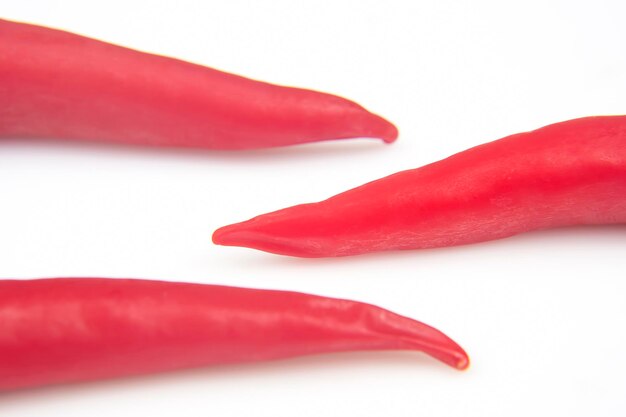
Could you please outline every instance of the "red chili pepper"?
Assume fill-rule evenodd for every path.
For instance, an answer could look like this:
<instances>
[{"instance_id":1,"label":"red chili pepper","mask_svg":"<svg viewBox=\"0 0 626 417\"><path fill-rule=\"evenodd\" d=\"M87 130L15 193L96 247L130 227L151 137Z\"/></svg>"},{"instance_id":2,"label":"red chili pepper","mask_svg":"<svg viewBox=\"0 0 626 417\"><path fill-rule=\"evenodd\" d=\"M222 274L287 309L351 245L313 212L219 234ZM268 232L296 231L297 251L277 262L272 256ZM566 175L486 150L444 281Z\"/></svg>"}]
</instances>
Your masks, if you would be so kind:
<instances>
[{"instance_id":1,"label":"red chili pepper","mask_svg":"<svg viewBox=\"0 0 626 417\"><path fill-rule=\"evenodd\" d=\"M420 350L458 369L466 369L470 361L465 352L453 341L432 327L368 304L291 292L142 280L60 278L35 280L0 280L0 391L51 384L124 376L216 364L268 360L328 352L367 350Z\"/></svg>"},{"instance_id":2,"label":"red chili pepper","mask_svg":"<svg viewBox=\"0 0 626 417\"><path fill-rule=\"evenodd\" d=\"M352 255L375 251L440 247L472 243L502 238L533 230L575 225L626 223L626 115L583 118L550 125L534 131L514 135L473 148L421 168L401 172L348 191L318 203L300 205L259 216L248 221L224 227L214 233L213 242L223 245L244 246L280 254L305 257L327 257Z\"/></svg>"},{"instance_id":3,"label":"red chili pepper","mask_svg":"<svg viewBox=\"0 0 626 417\"><path fill-rule=\"evenodd\" d=\"M375 137L391 143L397 136L397 130L392 124L355 103L336 96L308 90L271 85L174 59L140 52L62 31L31 25L0 20L0 137L55 138L107 141L132 144L220 149L246 149L282 146L323 140L357 137Z\"/></svg>"}]
</instances>

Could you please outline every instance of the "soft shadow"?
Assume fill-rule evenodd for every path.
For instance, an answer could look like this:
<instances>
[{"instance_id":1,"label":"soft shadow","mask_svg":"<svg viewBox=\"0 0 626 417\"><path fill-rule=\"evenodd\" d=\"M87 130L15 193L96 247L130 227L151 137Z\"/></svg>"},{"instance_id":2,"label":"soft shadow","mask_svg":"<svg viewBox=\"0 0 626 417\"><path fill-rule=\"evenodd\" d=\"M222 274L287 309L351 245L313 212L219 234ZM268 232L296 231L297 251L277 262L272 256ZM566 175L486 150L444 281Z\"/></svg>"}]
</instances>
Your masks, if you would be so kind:
<instances>
[{"instance_id":1,"label":"soft shadow","mask_svg":"<svg viewBox=\"0 0 626 417\"><path fill-rule=\"evenodd\" d=\"M221 365L138 376L125 377L117 379L76 383L4 392L0 394L0 405L9 405L39 398L65 396L79 396L99 391L114 390L123 391L144 385L169 384L179 382L196 382L200 384L209 378L215 379L226 378L261 378L269 374L279 374L287 380L308 373L333 372L341 371L348 375L364 366L375 367L374 371L382 371L391 368L406 370L409 366L418 374L422 372L426 375L432 372L440 372L447 373L451 376L464 374L420 353L404 351L384 352L357 352L322 354L296 358L245 364Z\"/></svg>"},{"instance_id":2,"label":"soft shadow","mask_svg":"<svg viewBox=\"0 0 626 417\"><path fill-rule=\"evenodd\" d=\"M347 154L366 154L383 151L389 147L381 141L376 139L360 139L356 138L326 141L283 147L254 150L238 150L234 151L168 147L157 147L133 145L54 139L0 139L0 151L13 149L38 151L52 149L56 152L131 157L148 157L168 159L184 159L194 161L223 161L248 163L260 163L290 161L312 158L319 158Z\"/></svg>"}]
</instances>

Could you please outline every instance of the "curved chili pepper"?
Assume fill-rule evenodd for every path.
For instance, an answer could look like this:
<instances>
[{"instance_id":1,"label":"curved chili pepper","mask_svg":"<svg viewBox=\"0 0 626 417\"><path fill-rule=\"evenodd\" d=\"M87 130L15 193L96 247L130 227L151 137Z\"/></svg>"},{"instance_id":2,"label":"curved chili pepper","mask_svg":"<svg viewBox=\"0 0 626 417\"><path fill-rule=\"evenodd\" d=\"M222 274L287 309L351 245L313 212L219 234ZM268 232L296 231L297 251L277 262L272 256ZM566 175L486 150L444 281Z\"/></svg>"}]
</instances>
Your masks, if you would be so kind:
<instances>
[{"instance_id":1,"label":"curved chili pepper","mask_svg":"<svg viewBox=\"0 0 626 417\"><path fill-rule=\"evenodd\" d=\"M464 151L448 158L417 169L404 171L350 190L318 203L299 205L256 217L250 220L218 229L213 236L213 242L223 245L244 246L280 254L304 257L328 257L352 255L375 251L440 247L465 244L502 238L533 230L575 225L626 223L626 115L582 118L554 124L529 132L514 135Z\"/></svg>"},{"instance_id":2,"label":"curved chili pepper","mask_svg":"<svg viewBox=\"0 0 626 417\"><path fill-rule=\"evenodd\" d=\"M456 343L434 328L368 304L291 292L143 280L58 278L35 280L0 280L0 390L5 390L76 381L91 380L224 363L259 361L330 352L365 350L420 350L458 369L466 369L470 359Z\"/></svg>"},{"instance_id":3,"label":"curved chili pepper","mask_svg":"<svg viewBox=\"0 0 626 417\"><path fill-rule=\"evenodd\" d=\"M323 140L357 137L375 137L391 143L397 136L397 130L393 125L355 103L339 97L309 90L276 86L174 59L140 52L66 32L33 25L0 20L0 137L29 138L63 138L147 145L225 149L248 149L290 145Z\"/></svg>"}]
</instances>

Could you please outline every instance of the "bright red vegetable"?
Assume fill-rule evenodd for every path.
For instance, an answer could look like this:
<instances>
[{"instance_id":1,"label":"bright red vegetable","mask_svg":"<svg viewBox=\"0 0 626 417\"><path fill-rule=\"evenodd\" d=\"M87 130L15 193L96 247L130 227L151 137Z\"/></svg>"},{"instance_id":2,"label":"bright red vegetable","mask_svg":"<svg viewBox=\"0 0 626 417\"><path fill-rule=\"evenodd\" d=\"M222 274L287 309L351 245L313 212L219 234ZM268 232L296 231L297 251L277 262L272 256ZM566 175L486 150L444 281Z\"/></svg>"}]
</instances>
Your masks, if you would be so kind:
<instances>
[{"instance_id":1,"label":"bright red vegetable","mask_svg":"<svg viewBox=\"0 0 626 417\"><path fill-rule=\"evenodd\" d=\"M355 103L336 96L308 90L278 86L256 81L178 60L132 50L70 33L38 26L0 20L0 138L63 138L147 145L225 149L246 149L282 146L323 140L357 137L375 137L391 143L397 136L397 130L393 125Z\"/></svg>"},{"instance_id":2,"label":"bright red vegetable","mask_svg":"<svg viewBox=\"0 0 626 417\"><path fill-rule=\"evenodd\" d=\"M327 257L352 255L375 251L440 247L472 243L507 237L527 231L573 225L626 223L626 115L583 118L550 125L534 131L514 135L473 148L421 168L401 172L342 193L322 202L300 205L259 216L248 221L218 229L213 236L213 242L223 245L245 246L279 254L306 257Z\"/></svg>"},{"instance_id":3,"label":"bright red vegetable","mask_svg":"<svg viewBox=\"0 0 626 417\"><path fill-rule=\"evenodd\" d=\"M208 285L140 280L91 278L59 278L34 280L0 280L0 391L44 385L164 371L215 364L267 360L329 352L364 350L417 350L422 351L458 369L465 369L469 363L468 355L453 341L432 327L368 304L291 292L249 289Z\"/></svg>"}]
</instances>

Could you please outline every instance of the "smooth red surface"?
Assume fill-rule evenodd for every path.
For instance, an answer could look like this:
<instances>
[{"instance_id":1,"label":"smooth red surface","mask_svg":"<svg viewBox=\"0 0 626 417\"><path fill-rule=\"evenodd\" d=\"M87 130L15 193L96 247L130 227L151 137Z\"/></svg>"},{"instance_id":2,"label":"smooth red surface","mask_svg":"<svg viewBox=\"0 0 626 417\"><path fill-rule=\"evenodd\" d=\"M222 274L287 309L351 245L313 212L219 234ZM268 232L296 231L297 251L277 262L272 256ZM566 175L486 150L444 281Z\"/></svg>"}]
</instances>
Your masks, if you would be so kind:
<instances>
[{"instance_id":1,"label":"smooth red surface","mask_svg":"<svg viewBox=\"0 0 626 417\"><path fill-rule=\"evenodd\" d=\"M0 138L62 138L148 145L221 149L247 149L281 146L324 140L358 137L375 137L391 143L397 136L397 130L393 125L355 103L339 97L309 90L278 86L249 79L178 60L128 49L70 33L33 25L0 20Z\"/></svg>"},{"instance_id":2,"label":"smooth red surface","mask_svg":"<svg viewBox=\"0 0 626 417\"><path fill-rule=\"evenodd\" d=\"M91 278L58 278L34 280L0 280L0 391L45 385L139 374L216 364L267 360L330 352L365 350L415 350L422 351L458 369L464 369L470 364L467 355L454 341L432 327L368 304L291 292L249 289L221 286L141 280Z\"/></svg>"},{"instance_id":3,"label":"smooth red surface","mask_svg":"<svg viewBox=\"0 0 626 417\"><path fill-rule=\"evenodd\" d=\"M300 205L259 216L250 220L218 229L213 236L213 241L221 245L244 246L280 254L305 257L328 257L353 255L376 251L441 247L499 239L528 231L574 225L626 223L626 116L604 116L577 119L547 126L534 131L514 135L473 148L421 168L401 172L348 191L318 203Z\"/></svg>"}]
</instances>

